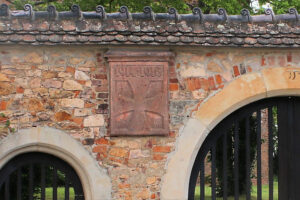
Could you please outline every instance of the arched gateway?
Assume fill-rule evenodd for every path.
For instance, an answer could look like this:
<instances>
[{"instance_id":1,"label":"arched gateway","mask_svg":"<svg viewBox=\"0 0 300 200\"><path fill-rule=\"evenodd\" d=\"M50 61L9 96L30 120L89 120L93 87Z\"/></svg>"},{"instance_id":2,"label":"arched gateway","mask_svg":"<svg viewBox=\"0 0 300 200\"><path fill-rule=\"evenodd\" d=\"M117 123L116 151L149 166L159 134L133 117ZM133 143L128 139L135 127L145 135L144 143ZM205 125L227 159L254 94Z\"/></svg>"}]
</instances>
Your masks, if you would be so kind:
<instances>
[{"instance_id":1,"label":"arched gateway","mask_svg":"<svg viewBox=\"0 0 300 200\"><path fill-rule=\"evenodd\" d=\"M300 138L299 134L300 125L297 121L300 117L300 97L278 97L261 100L250 104L236 111L221 122L213 129L202 145L196 158L192 171L189 184L189 199L199 199L203 200L210 196L215 200L217 197L226 199L231 196L237 199L279 199L300 199L300 194L298 188L300 177L300 172L299 158L300 150L299 146ZM268 181L262 184L262 177L266 177ZM261 160L268 160L263 164ZM211 179L207 181L207 176ZM266 133L267 137L263 137Z\"/></svg>"},{"instance_id":2,"label":"arched gateway","mask_svg":"<svg viewBox=\"0 0 300 200\"><path fill-rule=\"evenodd\" d=\"M0 171L0 198L5 200L16 199L48 199L52 197L52 199L69 199L84 200L84 195L82 185L78 175L70 165L62 160L48 154L34 152L32 153L27 153L18 155L8 162Z\"/></svg>"},{"instance_id":3,"label":"arched gateway","mask_svg":"<svg viewBox=\"0 0 300 200\"><path fill-rule=\"evenodd\" d=\"M106 199L111 199L111 183L109 178L104 169L100 168L98 164L83 146L72 137L61 131L56 129L45 127L32 128L21 130L4 138L0 143L0 199L47 199L55 199L56 194L63 193L63 199L68 199L67 196L74 197L69 199L83 199L85 200ZM14 190L14 194L8 191ZM46 196L49 198L44 198Z\"/></svg>"},{"instance_id":4,"label":"arched gateway","mask_svg":"<svg viewBox=\"0 0 300 200\"><path fill-rule=\"evenodd\" d=\"M299 168L296 156L298 151L297 142L298 137L296 133L298 129L296 120L299 115L299 98L288 98L288 96L298 96L300 89L300 79L290 79L291 68L268 68L261 72L244 75L232 82L201 105L184 127L178 140L175 153L171 155L167 167L167 172L163 179L162 194L162 199L194 199L195 195L198 199L205 199L205 190L211 189L210 195L214 197L218 196L234 195L237 200L240 196L241 188L244 187L243 195L250 197L251 173L255 173L258 181L253 184L257 189L256 195L261 196L261 177L259 144L258 140L262 123L259 123L262 115L267 113L267 126L269 130L269 177L269 190L267 195L274 193L275 198L276 183L274 183L274 170L276 161L271 159L274 152L280 153L278 177L279 183L279 199L299 198L298 191L290 185L297 185L298 177L296 169ZM203 161L207 159L211 161L209 166L211 178L209 182L212 187L208 189L204 182L205 170ZM270 141L279 142L278 149L274 149L274 144ZM230 153L224 154L227 148L231 141ZM256 169L251 171L251 164L252 160ZM250 154L250 147L257 149ZM228 165L229 155L233 162ZM242 159L244 167L238 166ZM233 192L229 194L229 183ZM274 139L275 135L279 136L279 141ZM243 173L243 180L238 176ZM274 199L270 195L269 199Z\"/></svg>"}]
</instances>

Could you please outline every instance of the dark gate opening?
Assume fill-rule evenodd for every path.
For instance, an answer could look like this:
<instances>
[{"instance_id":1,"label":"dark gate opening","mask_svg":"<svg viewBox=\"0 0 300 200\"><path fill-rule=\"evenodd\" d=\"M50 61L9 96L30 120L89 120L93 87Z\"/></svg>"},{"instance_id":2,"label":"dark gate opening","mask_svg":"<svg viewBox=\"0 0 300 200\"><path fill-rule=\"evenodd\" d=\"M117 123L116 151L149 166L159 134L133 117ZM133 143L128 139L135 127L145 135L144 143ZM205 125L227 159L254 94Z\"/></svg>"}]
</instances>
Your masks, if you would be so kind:
<instances>
[{"instance_id":1,"label":"dark gate opening","mask_svg":"<svg viewBox=\"0 0 300 200\"><path fill-rule=\"evenodd\" d=\"M300 195L295 186L300 169L298 167L300 151L299 145L300 139L300 98L283 97L268 99L256 102L246 106L233 113L216 126L204 142L200 149L195 161L190 178L189 191L189 200L197 199L204 200L208 199L217 200L252 200L256 199L261 200L287 200L285 199L294 200L300 199Z\"/></svg>"},{"instance_id":2,"label":"dark gate opening","mask_svg":"<svg viewBox=\"0 0 300 200\"><path fill-rule=\"evenodd\" d=\"M17 156L8 162L0 171L0 199L7 200L63 200L84 200L84 196L82 186L79 177L71 166L63 160L45 153L26 153Z\"/></svg>"}]
</instances>

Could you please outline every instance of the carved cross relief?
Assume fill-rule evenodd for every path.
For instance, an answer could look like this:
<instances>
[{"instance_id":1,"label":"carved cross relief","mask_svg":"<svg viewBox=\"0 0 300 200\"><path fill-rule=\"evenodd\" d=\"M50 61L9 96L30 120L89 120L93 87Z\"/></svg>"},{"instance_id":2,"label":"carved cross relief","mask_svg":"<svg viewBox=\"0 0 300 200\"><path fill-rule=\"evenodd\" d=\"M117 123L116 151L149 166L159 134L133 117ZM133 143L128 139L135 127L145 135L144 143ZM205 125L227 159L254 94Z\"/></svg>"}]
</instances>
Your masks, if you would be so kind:
<instances>
[{"instance_id":1,"label":"carved cross relief","mask_svg":"<svg viewBox=\"0 0 300 200\"><path fill-rule=\"evenodd\" d=\"M110 62L110 119L111 136L124 135L167 135L169 132L168 99L168 93L167 89L168 83L168 62L154 62L151 60L143 62L134 62L131 60L124 62Z\"/></svg>"}]
</instances>

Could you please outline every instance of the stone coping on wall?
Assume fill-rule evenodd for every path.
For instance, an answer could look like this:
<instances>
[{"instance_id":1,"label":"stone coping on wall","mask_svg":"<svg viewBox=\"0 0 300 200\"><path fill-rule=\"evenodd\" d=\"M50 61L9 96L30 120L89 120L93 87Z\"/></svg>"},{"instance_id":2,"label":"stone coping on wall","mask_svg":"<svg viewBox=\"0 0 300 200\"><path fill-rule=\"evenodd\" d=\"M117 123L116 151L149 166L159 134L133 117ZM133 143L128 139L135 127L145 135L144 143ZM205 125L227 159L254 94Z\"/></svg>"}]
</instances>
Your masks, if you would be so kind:
<instances>
[{"instance_id":1,"label":"stone coping on wall","mask_svg":"<svg viewBox=\"0 0 300 200\"><path fill-rule=\"evenodd\" d=\"M240 15L227 15L226 9L219 9L218 14L203 14L199 8L195 8L192 14L178 14L175 9L170 9L168 13L153 13L150 7L146 7L142 13L130 13L127 7L122 6L119 13L105 13L105 9L101 6L97 7L95 12L81 12L80 7L73 5L71 11L57 12L54 6L49 6L47 11L34 11L30 5L26 5L24 11L10 11L7 5L2 4L0 8L0 44L20 44L43 45L72 44L103 44L118 45L122 44L127 45L163 45L167 46L172 45L206 46L243 47L300 47L300 25L298 12L294 9L290 9L288 14L275 15L273 11L269 9L262 15L251 16L248 10L243 9Z\"/></svg>"}]
</instances>

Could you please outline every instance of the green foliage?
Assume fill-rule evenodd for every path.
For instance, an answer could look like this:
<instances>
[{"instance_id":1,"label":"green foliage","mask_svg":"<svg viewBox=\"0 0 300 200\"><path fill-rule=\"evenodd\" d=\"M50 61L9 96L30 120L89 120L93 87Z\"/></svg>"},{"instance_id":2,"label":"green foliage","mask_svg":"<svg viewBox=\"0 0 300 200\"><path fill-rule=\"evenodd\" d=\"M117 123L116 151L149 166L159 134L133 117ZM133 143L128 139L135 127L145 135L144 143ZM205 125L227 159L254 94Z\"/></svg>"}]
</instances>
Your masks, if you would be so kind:
<instances>
[{"instance_id":1,"label":"green foliage","mask_svg":"<svg viewBox=\"0 0 300 200\"><path fill-rule=\"evenodd\" d=\"M238 133L239 135L239 157L238 155L239 163L238 171L239 177L239 194L246 194L246 155L246 126L245 128L246 123L246 119L244 119L239 122L238 128L239 127ZM234 195L234 169L235 171L234 162L234 131L235 133L234 126L228 130L226 135L227 145L227 187L227 191L229 196ZM217 141L216 154L216 164L217 174L216 172L217 178L217 186L216 190L218 196L223 196L223 184L224 180L223 173L223 139L224 135ZM257 125L257 121L255 116L251 116L249 121L250 133L249 137L250 145L250 171L252 172L255 164L254 160L255 160L257 141L256 140L257 131L256 129Z\"/></svg>"},{"instance_id":2,"label":"green foliage","mask_svg":"<svg viewBox=\"0 0 300 200\"><path fill-rule=\"evenodd\" d=\"M283 14L288 12L289 8L296 8L300 13L300 1L298 0L266 0L260 0L260 2L261 4L270 3L271 6L276 14Z\"/></svg>"},{"instance_id":3,"label":"green foliage","mask_svg":"<svg viewBox=\"0 0 300 200\"><path fill-rule=\"evenodd\" d=\"M269 197L269 185L262 185L262 198L263 200L267 200ZM211 191L211 187L207 186L205 186L205 200L211 200L212 198ZM274 200L278 200L278 181L274 181L274 189L273 187ZM257 186L253 185L252 187L251 194L251 200L257 200ZM195 198L193 199L200 199L200 186L196 186L195 191ZM246 196L244 195L240 195L239 200L246 200ZM230 196L229 195L228 200L234 200L234 196ZM223 200L223 197L217 197L216 200Z\"/></svg>"},{"instance_id":4,"label":"green foliage","mask_svg":"<svg viewBox=\"0 0 300 200\"><path fill-rule=\"evenodd\" d=\"M7 120L5 126L8 127L10 126L10 122L11 121Z\"/></svg>"},{"instance_id":5,"label":"green foliage","mask_svg":"<svg viewBox=\"0 0 300 200\"><path fill-rule=\"evenodd\" d=\"M145 6L151 6L154 12L167 12L169 8L173 7L177 9L181 13L185 13L190 12L189 6L182 0L161 0L157 1L153 0L142 0L144 1L136 0L71 0L55 1L47 0L43 3L39 5L36 1L30 0L17 0L13 1L14 9L22 9L27 2L33 5L35 10L46 10L46 7L51 4L56 6L57 10L60 11L65 10L69 10L72 4L76 4L80 6L82 11L91 11L95 10L96 6L99 5L105 6L106 12L117 12L121 6L125 5L129 8L130 12L142 12Z\"/></svg>"},{"instance_id":6,"label":"green foliage","mask_svg":"<svg viewBox=\"0 0 300 200\"><path fill-rule=\"evenodd\" d=\"M218 8L225 8L227 12L227 14L232 14L230 15L236 14L238 15L243 8L249 9L249 11L253 12L253 10L250 6L251 2L251 0L209 0L200 0L199 3L201 5L199 5L203 12L203 13L207 14L212 13L216 13L218 12Z\"/></svg>"}]
</instances>

